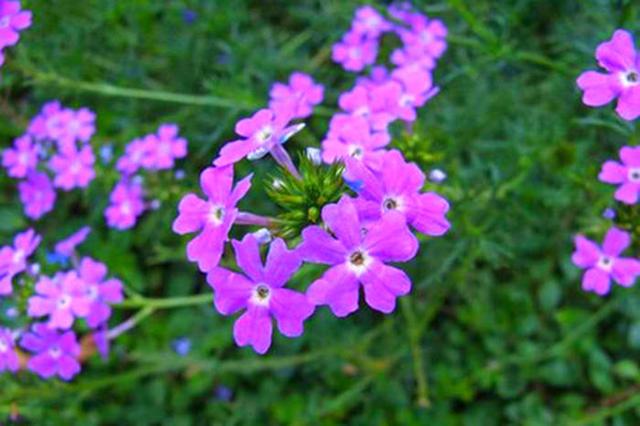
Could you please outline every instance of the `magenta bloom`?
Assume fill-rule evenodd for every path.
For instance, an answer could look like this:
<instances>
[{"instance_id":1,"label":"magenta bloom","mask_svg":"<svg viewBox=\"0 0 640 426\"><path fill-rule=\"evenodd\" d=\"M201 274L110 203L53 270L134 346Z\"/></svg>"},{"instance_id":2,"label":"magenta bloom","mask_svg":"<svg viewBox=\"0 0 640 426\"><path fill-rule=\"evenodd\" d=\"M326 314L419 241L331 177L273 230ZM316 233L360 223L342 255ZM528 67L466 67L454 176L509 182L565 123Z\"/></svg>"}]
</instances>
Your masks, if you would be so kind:
<instances>
[{"instance_id":1,"label":"magenta bloom","mask_svg":"<svg viewBox=\"0 0 640 426\"><path fill-rule=\"evenodd\" d=\"M208 273L207 279L215 291L214 302L217 310L224 315L231 315L241 310L246 309L234 324L234 339L239 346L251 345L257 353L264 354L270 348L272 336L272 316L276 320L278 328L282 334L288 337L297 337L303 333L303 321L312 315L314 308L307 300L304 294L283 287L301 266L301 259L295 251L289 251L282 239L276 239L271 243L265 266L261 260L259 244L253 235L247 234L242 241L233 241L237 262L244 274L237 273L221 268L215 268Z\"/></svg>"},{"instance_id":2,"label":"magenta bloom","mask_svg":"<svg viewBox=\"0 0 640 426\"><path fill-rule=\"evenodd\" d=\"M626 120L635 120L640 114L640 79L639 68L640 64L637 56L632 36L628 31L620 29L615 31L611 40L600 44L597 48L595 55L599 65L609 73L605 74L594 71L586 71L578 77L577 84L584 93L582 99L585 105L593 107L602 106L617 98L618 100L616 110L619 116Z\"/></svg>"},{"instance_id":3,"label":"magenta bloom","mask_svg":"<svg viewBox=\"0 0 640 426\"><path fill-rule=\"evenodd\" d=\"M121 230L129 229L135 225L139 216L144 212L145 207L143 199L144 192L141 184L133 180L121 180L114 188L110 196L110 204L105 211L105 217L109 227Z\"/></svg>"},{"instance_id":4,"label":"magenta bloom","mask_svg":"<svg viewBox=\"0 0 640 426\"><path fill-rule=\"evenodd\" d=\"M343 161L347 158L351 158L374 167L378 165L384 148L390 141L389 133L383 132L373 132L368 122L364 117L343 115L337 115L332 118L330 125L330 129L325 140L322 141L322 157L325 162L330 163L338 161Z\"/></svg>"},{"instance_id":5,"label":"magenta bloom","mask_svg":"<svg viewBox=\"0 0 640 426\"><path fill-rule=\"evenodd\" d=\"M23 178L27 176L28 172L36 168L38 161L38 147L33 142L30 136L25 135L18 138L14 141L14 147L4 150L2 157L2 164L7 169L9 177L18 178Z\"/></svg>"},{"instance_id":6,"label":"magenta bloom","mask_svg":"<svg viewBox=\"0 0 640 426\"><path fill-rule=\"evenodd\" d=\"M19 1L4 0L0 2L0 50L6 47L15 45L19 40L19 32L31 26L32 20L32 15L31 11L21 10L21 5Z\"/></svg>"},{"instance_id":7,"label":"magenta bloom","mask_svg":"<svg viewBox=\"0 0 640 426\"><path fill-rule=\"evenodd\" d=\"M49 178L45 173L35 172L28 173L27 180L20 182L18 186L21 200L23 204L25 215L32 219L37 220L52 210L56 199L56 194Z\"/></svg>"},{"instance_id":8,"label":"magenta bloom","mask_svg":"<svg viewBox=\"0 0 640 426\"><path fill-rule=\"evenodd\" d=\"M183 158L187 155L187 140L178 136L179 128L176 124L163 124L158 129L157 134L153 135L148 139L145 138L146 143L150 144L146 157L142 159L142 164L148 169L155 170L172 169L176 159Z\"/></svg>"},{"instance_id":9,"label":"magenta bloom","mask_svg":"<svg viewBox=\"0 0 640 426\"><path fill-rule=\"evenodd\" d=\"M56 244L54 249L55 253L68 257L74 253L75 249L79 244L83 243L88 236L91 232L91 228L87 226L81 228L77 231L65 239L61 241Z\"/></svg>"},{"instance_id":10,"label":"magenta bloom","mask_svg":"<svg viewBox=\"0 0 640 426\"><path fill-rule=\"evenodd\" d=\"M624 146L620 151L619 155L622 163L615 161L608 161L603 164L599 177L602 182L619 185L614 195L615 199L627 204L633 204L637 203L640 190L640 147L630 147Z\"/></svg>"},{"instance_id":11,"label":"magenta bloom","mask_svg":"<svg viewBox=\"0 0 640 426\"><path fill-rule=\"evenodd\" d=\"M448 32L447 28L441 20L430 20L424 15L417 13L411 13L408 18L408 22L412 28L400 30L399 34L404 44L405 50L412 56L429 56L436 59L442 56L447 48L446 36Z\"/></svg>"},{"instance_id":12,"label":"magenta bloom","mask_svg":"<svg viewBox=\"0 0 640 426\"><path fill-rule=\"evenodd\" d=\"M39 323L33 325L30 332L26 333L22 338L19 345L35 354L28 360L27 368L45 379L56 375L65 380L69 380L75 376L80 370L80 365L78 360L81 350L81 348L77 341L75 333L71 331L61 333L53 329L49 328L46 324Z\"/></svg>"},{"instance_id":13,"label":"magenta bloom","mask_svg":"<svg viewBox=\"0 0 640 426\"><path fill-rule=\"evenodd\" d=\"M125 154L119 158L116 165L116 169L120 172L126 175L131 175L137 172L143 165L143 163L147 163L152 155L151 153L152 147L151 143L154 135L149 135L142 138L137 138L128 143L125 149Z\"/></svg>"},{"instance_id":14,"label":"magenta bloom","mask_svg":"<svg viewBox=\"0 0 640 426\"><path fill-rule=\"evenodd\" d=\"M44 104L39 114L34 117L31 121L28 128L28 134L38 141L51 140L56 140L63 133L64 124L62 117L63 109L59 101L51 101Z\"/></svg>"},{"instance_id":15,"label":"magenta bloom","mask_svg":"<svg viewBox=\"0 0 640 426\"><path fill-rule=\"evenodd\" d=\"M322 212L322 219L335 237L319 226L309 226L302 233L303 242L298 249L303 259L311 262L327 264L331 266L320 279L311 284L307 292L308 300L316 305L328 305L336 316L342 317L350 314L358 309L359 288L362 283L367 304L374 309L384 313L391 313L395 308L397 297L409 293L411 286L410 278L401 270L387 265L384 262L402 262L410 260L416 255L418 248L418 241L408 228L404 216L397 212L389 212L378 221L370 225L364 232L353 200L344 195L338 203L325 206Z\"/></svg>"},{"instance_id":16,"label":"magenta bloom","mask_svg":"<svg viewBox=\"0 0 640 426\"><path fill-rule=\"evenodd\" d=\"M32 317L37 317L48 316L50 320L46 323L50 328L65 329L71 328L75 318L85 317L89 314L91 305L87 293L86 283L81 279L75 271L70 272L58 273L52 278L45 276L41 276L35 286L35 295L29 298L28 305L28 315Z\"/></svg>"},{"instance_id":17,"label":"magenta bloom","mask_svg":"<svg viewBox=\"0 0 640 426\"><path fill-rule=\"evenodd\" d=\"M28 258L33 254L41 242L41 237L32 229L31 229L16 235L13 242L13 247L7 246L0 248L0 295L12 294L12 280L14 276L26 270Z\"/></svg>"},{"instance_id":18,"label":"magenta bloom","mask_svg":"<svg viewBox=\"0 0 640 426\"><path fill-rule=\"evenodd\" d=\"M422 69L429 71L434 69L436 65L436 60L432 56L420 54L414 50L409 50L404 48L400 48L393 51L391 57L391 62L399 67L410 66L416 66Z\"/></svg>"},{"instance_id":19,"label":"magenta bloom","mask_svg":"<svg viewBox=\"0 0 640 426\"><path fill-rule=\"evenodd\" d=\"M630 234L612 226L606 234L602 248L595 243L580 235L575 238L576 251L573 253L572 260L575 265L586 270L582 280L582 288L586 291L592 291L599 295L606 295L610 290L610 279L625 287L631 286L640 272L640 261L632 258L624 258L619 255L631 244Z\"/></svg>"},{"instance_id":20,"label":"magenta bloom","mask_svg":"<svg viewBox=\"0 0 640 426\"><path fill-rule=\"evenodd\" d=\"M228 234L238 214L237 204L244 196L250 188L252 175L247 176L233 187L233 166L208 168L203 171L200 177L200 186L207 197L205 201L192 193L185 195L178 206L179 213L173 224L173 231L181 235L189 233L201 232L187 244L187 256L190 261L197 262L201 271L206 272L217 266L222 255L224 245L228 238Z\"/></svg>"},{"instance_id":21,"label":"magenta bloom","mask_svg":"<svg viewBox=\"0 0 640 426\"><path fill-rule=\"evenodd\" d=\"M312 114L314 106L322 102L324 94L324 87L319 84L315 84L313 80L309 75L299 72L293 72L290 77L288 86L282 83L275 83L270 90L270 99L269 108L274 111L279 111L292 112L292 118L304 118L308 117Z\"/></svg>"},{"instance_id":22,"label":"magenta bloom","mask_svg":"<svg viewBox=\"0 0 640 426\"><path fill-rule=\"evenodd\" d=\"M268 109L261 109L251 117L240 120L235 127L236 133L245 138L230 142L223 146L218 157L213 164L219 167L233 164L246 157L250 160L255 160L261 158L282 144L295 133L302 129L302 125L287 126L292 115L292 111L283 109L275 111Z\"/></svg>"},{"instance_id":23,"label":"magenta bloom","mask_svg":"<svg viewBox=\"0 0 640 426\"><path fill-rule=\"evenodd\" d=\"M85 188L95 177L94 167L95 159L91 146L85 146L78 152L74 146L70 148L60 152L51 158L49 165L56 175L54 179L54 185L68 191L74 188Z\"/></svg>"},{"instance_id":24,"label":"magenta bloom","mask_svg":"<svg viewBox=\"0 0 640 426\"><path fill-rule=\"evenodd\" d=\"M417 114L416 110L421 107L430 99L438 93L439 89L433 86L430 72L411 66L397 69L393 72L393 79L386 83L375 89L373 96L380 101L384 103L387 113L393 117L401 119L405 121L412 122L416 120Z\"/></svg>"},{"instance_id":25,"label":"magenta bloom","mask_svg":"<svg viewBox=\"0 0 640 426\"><path fill-rule=\"evenodd\" d=\"M353 21L352 26L354 32L370 38L377 38L385 32L391 31L393 27L376 9L370 6L364 6L357 9L355 13L355 17Z\"/></svg>"},{"instance_id":26,"label":"magenta bloom","mask_svg":"<svg viewBox=\"0 0 640 426\"><path fill-rule=\"evenodd\" d=\"M96 114L87 108L81 108L77 110L66 109L61 112L59 118L59 126L55 135L61 149L75 148L75 143L78 142L88 143L96 130L95 124Z\"/></svg>"},{"instance_id":27,"label":"magenta bloom","mask_svg":"<svg viewBox=\"0 0 640 426\"><path fill-rule=\"evenodd\" d=\"M449 204L445 199L433 192L421 192L425 182L425 176L415 163L407 163L399 151L394 150L385 154L378 172L357 165L350 168L351 172L350 178L354 178L362 181L362 186L359 192L360 196L355 202L361 217L366 220L377 220L390 212L399 212L405 217L407 222L420 232L430 236L440 236L447 232L450 227L446 214L449 209Z\"/></svg>"},{"instance_id":28,"label":"magenta bloom","mask_svg":"<svg viewBox=\"0 0 640 426\"><path fill-rule=\"evenodd\" d=\"M98 327L109 319L111 315L111 309L110 304L120 303L124 299L122 289L122 284L120 280L114 279L106 279L107 269L105 265L90 258L84 257L81 262L78 271L80 278L85 284L85 291L86 297L89 301L89 312L86 318L87 324L94 329Z\"/></svg>"},{"instance_id":29,"label":"magenta bloom","mask_svg":"<svg viewBox=\"0 0 640 426\"><path fill-rule=\"evenodd\" d=\"M356 72L362 71L367 66L372 65L375 61L378 51L377 41L367 38L355 31L350 31L343 36L342 40L333 46L332 54L332 58L334 62L342 64L345 70Z\"/></svg>"},{"instance_id":30,"label":"magenta bloom","mask_svg":"<svg viewBox=\"0 0 640 426\"><path fill-rule=\"evenodd\" d=\"M396 117L389 113L384 98L381 98L376 94L375 87L373 88L361 85L357 85L351 90L340 95L339 100L339 105L341 109L353 115L366 118L372 128L377 131L382 131L386 132L388 126ZM378 83L376 87L383 83L381 76L375 76ZM382 73L378 69L377 73Z\"/></svg>"},{"instance_id":31,"label":"magenta bloom","mask_svg":"<svg viewBox=\"0 0 640 426\"><path fill-rule=\"evenodd\" d=\"M18 371L19 367L19 359L15 349L15 343L12 331L4 327L0 327L0 372L8 370L12 372Z\"/></svg>"}]
</instances>

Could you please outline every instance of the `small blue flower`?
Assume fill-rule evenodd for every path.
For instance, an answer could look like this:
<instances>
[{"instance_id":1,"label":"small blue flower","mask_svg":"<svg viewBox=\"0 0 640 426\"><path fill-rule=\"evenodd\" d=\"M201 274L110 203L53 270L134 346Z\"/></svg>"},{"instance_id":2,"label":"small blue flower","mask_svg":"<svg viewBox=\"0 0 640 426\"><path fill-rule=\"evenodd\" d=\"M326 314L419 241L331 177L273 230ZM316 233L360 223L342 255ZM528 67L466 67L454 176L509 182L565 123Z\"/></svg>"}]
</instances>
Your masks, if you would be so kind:
<instances>
[{"instance_id":1,"label":"small blue flower","mask_svg":"<svg viewBox=\"0 0 640 426\"><path fill-rule=\"evenodd\" d=\"M181 337L176 339L172 343L172 347L175 352L180 356L184 356L188 355L191 349L192 344L190 339L186 337Z\"/></svg>"}]
</instances>

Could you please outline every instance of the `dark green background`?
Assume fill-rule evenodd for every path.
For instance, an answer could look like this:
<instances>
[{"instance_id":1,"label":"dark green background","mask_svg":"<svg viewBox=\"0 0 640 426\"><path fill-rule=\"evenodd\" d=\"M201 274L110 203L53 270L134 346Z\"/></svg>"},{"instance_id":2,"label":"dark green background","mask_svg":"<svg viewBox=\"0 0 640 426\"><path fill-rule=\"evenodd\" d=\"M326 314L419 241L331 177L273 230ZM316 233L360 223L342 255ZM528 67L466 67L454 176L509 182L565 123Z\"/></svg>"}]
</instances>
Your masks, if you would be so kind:
<instances>
[{"instance_id":1,"label":"dark green background","mask_svg":"<svg viewBox=\"0 0 640 426\"><path fill-rule=\"evenodd\" d=\"M262 357L232 344L232 319L218 316L209 304L159 311L114 344L109 363L93 357L73 383L43 382L29 374L0 376L0 416L5 419L14 407L29 424L144 424L499 425L603 424L634 425L640 423L640 296L637 289L616 288L606 299L580 291L580 271L571 266L572 236L579 231L599 240L609 225L600 213L612 203L612 188L596 181L599 166L625 143L638 143L635 125L620 121L609 107L594 111L582 105L574 80L583 69L596 67L592 52L619 27L639 29L640 5L631 1L451 0L418 3L420 9L447 22L451 43L434 76L443 91L421 111L414 140L396 139L423 168L442 167L450 178L437 188L451 200L453 230L444 238L425 242L418 258L407 266L415 286L393 315L383 316L365 308L346 319L335 319L324 307L307 323L305 337L295 340L276 337L269 355ZM34 13L34 22L17 47L8 50L0 81L0 135L4 147L24 131L27 122L46 100L58 98L71 107L88 106L99 114L95 147L112 141L118 154L131 138L154 130L162 122L178 122L189 141L190 157L183 165L188 178L178 183L168 173L149 180L150 191L163 202L161 209L146 215L135 230L122 233L104 229L102 212L116 175L106 168L87 193L61 194L55 213L35 225L49 244L87 222L96 230L81 252L102 260L133 289L149 297L173 297L211 292L200 274L184 258L184 241L169 231L180 194L197 188L197 175L232 135L235 120L266 104L269 85L297 70L309 72L327 87L326 106L288 146L294 151L319 143L338 94L352 85L355 78L330 61L330 47L347 29L358 2L333 0L301 1L199 1L33 0L24 2ZM0 177L0 234L3 244L28 224L21 215L14 182ZM243 209L272 212L258 179ZM173 353L170 342L183 335L192 340L192 350L186 358ZM259 177L271 170L271 161L240 167L240 175L255 167ZM135 314L135 309L119 309L112 323ZM233 392L230 402L217 398L222 385ZM192 25L184 21L185 8L198 14ZM305 286L311 277L301 273L296 285ZM396 42L389 36L383 50L388 51Z\"/></svg>"}]
</instances>

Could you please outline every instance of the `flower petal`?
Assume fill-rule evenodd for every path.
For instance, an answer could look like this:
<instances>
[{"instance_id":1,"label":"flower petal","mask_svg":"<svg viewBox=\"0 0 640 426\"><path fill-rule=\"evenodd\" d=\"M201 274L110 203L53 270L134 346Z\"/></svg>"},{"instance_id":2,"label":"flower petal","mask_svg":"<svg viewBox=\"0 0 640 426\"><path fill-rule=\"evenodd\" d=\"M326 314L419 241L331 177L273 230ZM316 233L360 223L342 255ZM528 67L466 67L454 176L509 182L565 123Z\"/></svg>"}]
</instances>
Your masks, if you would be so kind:
<instances>
[{"instance_id":1,"label":"flower petal","mask_svg":"<svg viewBox=\"0 0 640 426\"><path fill-rule=\"evenodd\" d=\"M272 322L267 309L260 307L255 307L250 305L247 311L237 319L234 325L234 338L238 346L244 346L251 345L256 352L260 354L265 354L271 345L272 335Z\"/></svg>"},{"instance_id":2,"label":"flower petal","mask_svg":"<svg viewBox=\"0 0 640 426\"><path fill-rule=\"evenodd\" d=\"M301 293L291 290L282 288L272 289L272 295L269 304L270 309L277 322L278 328L282 334L288 337L295 337L300 336L303 332L303 324L304 320L311 316L315 310L315 306L309 303L305 295Z\"/></svg>"},{"instance_id":3,"label":"flower petal","mask_svg":"<svg viewBox=\"0 0 640 426\"><path fill-rule=\"evenodd\" d=\"M344 317L354 312L358 309L359 288L359 283L354 274L343 264L328 269L320 279L311 284L307 291L307 297L310 302L315 305L328 305L334 314L339 317Z\"/></svg>"}]
</instances>

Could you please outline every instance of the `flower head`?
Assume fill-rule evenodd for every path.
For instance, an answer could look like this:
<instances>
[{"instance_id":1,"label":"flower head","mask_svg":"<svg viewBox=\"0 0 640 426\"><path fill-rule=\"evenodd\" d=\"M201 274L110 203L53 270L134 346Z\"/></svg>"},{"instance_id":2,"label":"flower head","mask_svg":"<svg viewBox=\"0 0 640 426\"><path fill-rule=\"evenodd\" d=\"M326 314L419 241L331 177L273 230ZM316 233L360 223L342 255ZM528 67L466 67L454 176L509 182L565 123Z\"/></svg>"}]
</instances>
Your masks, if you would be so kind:
<instances>
[{"instance_id":1,"label":"flower head","mask_svg":"<svg viewBox=\"0 0 640 426\"><path fill-rule=\"evenodd\" d=\"M58 127L55 134L55 138L58 142L61 149L75 148L75 142L88 143L96 130L95 124L96 114L87 108L81 108L77 110L69 109L65 109L60 113Z\"/></svg>"},{"instance_id":2,"label":"flower head","mask_svg":"<svg viewBox=\"0 0 640 426\"><path fill-rule=\"evenodd\" d=\"M339 105L341 109L351 115L363 117L369 122L371 128L377 131L381 131L386 132L388 126L396 117L386 109L388 108L384 98L381 98L375 90L381 85L383 85L383 79L378 75L377 83L373 88L373 90L365 85L357 85L352 90L342 93L339 98Z\"/></svg>"},{"instance_id":3,"label":"flower head","mask_svg":"<svg viewBox=\"0 0 640 426\"><path fill-rule=\"evenodd\" d=\"M83 188L88 186L91 181L95 178L95 172L93 167L96 159L90 146L85 146L79 151L74 147L61 151L51 158L49 165L56 175L54 179L54 185L67 191L76 188Z\"/></svg>"},{"instance_id":4,"label":"flower head","mask_svg":"<svg viewBox=\"0 0 640 426\"><path fill-rule=\"evenodd\" d=\"M56 140L62 134L63 124L62 116L63 108L60 102L56 100L48 102L43 105L39 114L32 119L28 127L28 134L38 141L51 140L51 141Z\"/></svg>"},{"instance_id":5,"label":"flower head","mask_svg":"<svg viewBox=\"0 0 640 426\"><path fill-rule=\"evenodd\" d=\"M436 59L442 56L447 48L446 36L448 32L447 28L442 21L435 19L428 19L425 15L418 13L411 13L405 16L405 22L410 25L410 29L402 29L398 32L404 44L404 48L408 54L414 57L423 56L428 56Z\"/></svg>"},{"instance_id":6,"label":"flower head","mask_svg":"<svg viewBox=\"0 0 640 426\"><path fill-rule=\"evenodd\" d=\"M59 332L50 328L46 324L38 323L33 325L30 332L25 333L20 341L20 346L27 350L31 351L34 355L28 360L27 368L45 379L56 375L65 380L71 380L81 369L78 359L80 354L81 348L77 341L74 331Z\"/></svg>"},{"instance_id":7,"label":"flower head","mask_svg":"<svg viewBox=\"0 0 640 426\"><path fill-rule=\"evenodd\" d=\"M611 39L601 44L597 47L595 55L599 65L606 70L607 74L594 71L585 71L577 79L578 86L583 92L582 100L586 106L597 107L607 104L613 100L618 99L616 110L619 116L626 120L635 120L640 114L640 65L632 36L628 31L620 29L615 31Z\"/></svg>"},{"instance_id":8,"label":"flower head","mask_svg":"<svg viewBox=\"0 0 640 426\"><path fill-rule=\"evenodd\" d=\"M86 316L86 320L88 325L93 328L97 328L108 320L111 315L111 304L122 302L123 298L122 287L121 281L113 278L107 279L107 269L105 265L88 257L86 257L81 260L78 270L79 277L85 284L85 294L89 304L89 312Z\"/></svg>"},{"instance_id":9,"label":"flower head","mask_svg":"<svg viewBox=\"0 0 640 426\"><path fill-rule=\"evenodd\" d=\"M0 295L6 295L12 293L12 281L13 277L22 272L26 271L28 258L35 252L41 241L41 237L32 228L16 235L13 242L13 246L5 246L0 248Z\"/></svg>"},{"instance_id":10,"label":"flower head","mask_svg":"<svg viewBox=\"0 0 640 426\"><path fill-rule=\"evenodd\" d=\"M363 181L359 193L360 197L355 200L361 218L365 220L377 220L381 217L391 212L397 212L403 215L408 223L420 232L432 236L440 236L447 232L450 227L446 214L449 209L449 203L439 195L433 192L422 192L425 180L425 176L416 164L406 162L399 151L395 150L385 153L378 171L374 171L360 164L355 164L350 167L350 177Z\"/></svg>"},{"instance_id":11,"label":"flower head","mask_svg":"<svg viewBox=\"0 0 640 426\"><path fill-rule=\"evenodd\" d=\"M26 180L19 183L18 188L20 194L20 198L23 204L25 215L32 219L37 220L52 210L56 199L56 193L48 176L44 173L33 171L28 174Z\"/></svg>"},{"instance_id":12,"label":"flower head","mask_svg":"<svg viewBox=\"0 0 640 426\"><path fill-rule=\"evenodd\" d=\"M369 123L364 117L358 116L352 116L341 114L333 117L330 124L330 129L325 140L322 141L322 157L325 162L330 163L337 161L343 161L348 158L352 158L356 161L364 163L374 167L378 164L384 147L390 142L390 138L387 132L376 132L372 130ZM347 167L351 163L347 163Z\"/></svg>"},{"instance_id":13,"label":"flower head","mask_svg":"<svg viewBox=\"0 0 640 426\"><path fill-rule=\"evenodd\" d=\"M6 47L15 45L19 40L19 32L31 26L32 20L32 15L31 11L23 10L22 11L20 1L4 0L0 4L0 50Z\"/></svg>"},{"instance_id":14,"label":"flower head","mask_svg":"<svg viewBox=\"0 0 640 426\"><path fill-rule=\"evenodd\" d=\"M152 147L147 137L142 138L137 138L128 143L125 149L125 154L119 158L116 164L116 169L123 174L127 175L131 175L137 172L143 165L147 158L151 157L151 152ZM147 136L151 138L154 136Z\"/></svg>"},{"instance_id":15,"label":"flower head","mask_svg":"<svg viewBox=\"0 0 640 426\"><path fill-rule=\"evenodd\" d=\"M14 333L9 329L0 326L0 372L7 371L16 372L19 368L19 359L15 347L15 342Z\"/></svg>"},{"instance_id":16,"label":"flower head","mask_svg":"<svg viewBox=\"0 0 640 426\"><path fill-rule=\"evenodd\" d=\"M2 154L2 164L7 169L9 177L18 178L23 178L27 176L28 172L33 170L36 168L38 161L38 146L34 144L30 136L28 135L24 135L14 140L14 147L4 150Z\"/></svg>"},{"instance_id":17,"label":"flower head","mask_svg":"<svg viewBox=\"0 0 640 426\"><path fill-rule=\"evenodd\" d=\"M378 46L377 41L364 36L364 35L352 30L344 35L341 41L334 45L332 51L332 58L334 62L342 64L345 70L355 72L362 71L365 67L374 63L378 52Z\"/></svg>"},{"instance_id":18,"label":"flower head","mask_svg":"<svg viewBox=\"0 0 640 426\"><path fill-rule=\"evenodd\" d=\"M319 84L315 84L313 80L309 75L299 72L294 72L289 79L289 84L275 83L270 90L270 99L269 108L274 111L285 111L285 113L291 112L293 118L304 118L308 117L312 114L314 106L322 102L324 94L324 87Z\"/></svg>"},{"instance_id":19,"label":"flower head","mask_svg":"<svg viewBox=\"0 0 640 426\"><path fill-rule=\"evenodd\" d=\"M244 309L245 311L237 320L234 327L234 339L239 346L251 345L257 353L263 354L270 348L272 335L272 318L274 318L281 333L288 337L296 337L302 334L304 320L311 316L315 307L308 302L304 294L283 287L299 268L302 260L295 251L289 251L282 239L275 239L271 244L265 265L261 260L259 243L250 233L241 241L233 241L237 262L244 274L237 273L221 268L215 268L209 272L207 279L215 291L214 302L217 310L224 315L230 315Z\"/></svg>"},{"instance_id":20,"label":"flower head","mask_svg":"<svg viewBox=\"0 0 640 426\"><path fill-rule=\"evenodd\" d=\"M74 270L66 273L58 273L52 278L45 276L41 276L35 286L35 295L29 298L28 307L28 315L32 317L36 317L49 316L47 324L50 328L67 329L71 328L75 318L86 317L90 311L90 302L87 296L86 284L78 275Z\"/></svg>"},{"instance_id":21,"label":"flower head","mask_svg":"<svg viewBox=\"0 0 640 426\"><path fill-rule=\"evenodd\" d=\"M207 197L206 201L191 193L183 197L178 207L179 213L173 224L173 231L180 234L199 232L197 236L191 240L187 246L187 256L190 261L197 262L201 271L206 272L217 266L222 255L224 245L228 238L228 234L237 216L238 212L236 205L244 196L250 188L252 175L247 176L234 187L233 182L234 177L233 166L206 168L200 176L200 186Z\"/></svg>"},{"instance_id":22,"label":"flower head","mask_svg":"<svg viewBox=\"0 0 640 426\"><path fill-rule=\"evenodd\" d=\"M606 234L602 247L580 235L575 238L576 249L571 259L575 265L586 270L582 282L582 286L585 291L592 291L599 295L609 294L611 279L623 286L628 287L632 285L640 271L640 261L632 258L620 257L621 253L631 244L630 234L613 226Z\"/></svg>"},{"instance_id":23,"label":"flower head","mask_svg":"<svg viewBox=\"0 0 640 426\"><path fill-rule=\"evenodd\" d=\"M352 26L354 32L370 38L377 38L385 32L391 31L393 27L376 9L370 6L362 6L356 10Z\"/></svg>"},{"instance_id":24,"label":"flower head","mask_svg":"<svg viewBox=\"0 0 640 426\"><path fill-rule=\"evenodd\" d=\"M619 154L622 162L612 161L608 161L603 164L599 177L602 182L619 185L614 195L615 199L626 204L633 204L637 203L640 192L640 147L622 147Z\"/></svg>"},{"instance_id":25,"label":"flower head","mask_svg":"<svg viewBox=\"0 0 640 426\"><path fill-rule=\"evenodd\" d=\"M250 160L255 160L261 158L285 142L294 134L301 130L303 126L299 125L287 126L293 114L291 108L282 108L277 110L261 109L251 117L240 120L235 127L236 133L244 138L230 142L223 146L213 164L218 167L233 164L246 157Z\"/></svg>"},{"instance_id":26,"label":"flower head","mask_svg":"<svg viewBox=\"0 0 640 426\"><path fill-rule=\"evenodd\" d=\"M116 229L123 230L133 227L137 221L137 218L143 213L145 208L143 198L144 192L141 184L135 180L122 179L114 188L110 196L110 204L105 211L105 216L108 226Z\"/></svg>"},{"instance_id":27,"label":"flower head","mask_svg":"<svg viewBox=\"0 0 640 426\"><path fill-rule=\"evenodd\" d=\"M157 133L145 139L145 142L150 145L147 151L147 156L141 161L145 168L152 170L163 170L173 168L176 159L183 158L187 155L187 140L178 136L179 128L176 124L163 124L158 129Z\"/></svg>"},{"instance_id":28,"label":"flower head","mask_svg":"<svg viewBox=\"0 0 640 426\"><path fill-rule=\"evenodd\" d=\"M385 262L403 262L412 259L418 251L418 241L408 228L404 216L397 212L390 212L377 221L366 227L360 222L355 203L347 196L343 196L338 203L325 206L322 212L322 219L333 234L330 234L320 226L309 226L302 233L302 242L298 249L304 260L331 265L320 279L311 284L307 292L308 300L316 305L328 305L336 316L345 316L357 310L360 284L364 288L365 300L370 307L384 313L391 313L395 308L397 297L409 293L411 286L410 278L401 270L385 264Z\"/></svg>"}]
</instances>

